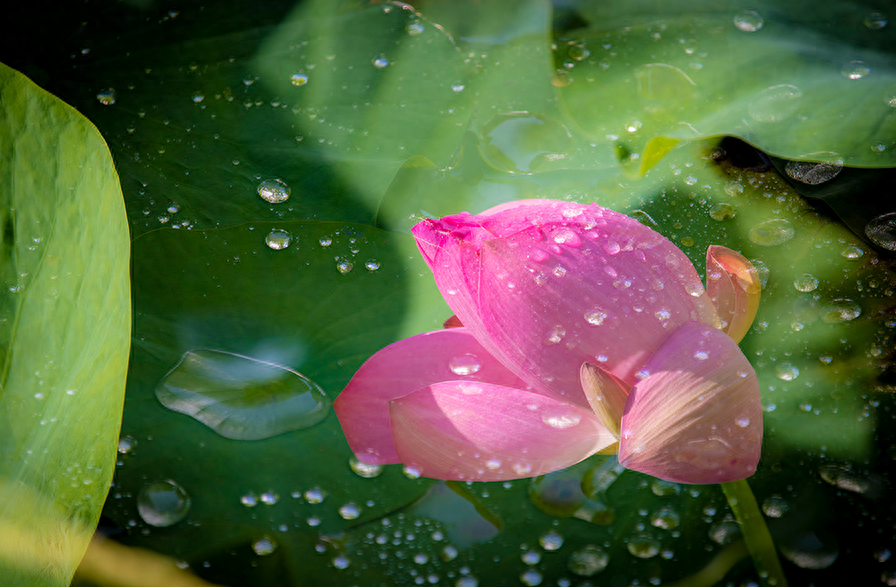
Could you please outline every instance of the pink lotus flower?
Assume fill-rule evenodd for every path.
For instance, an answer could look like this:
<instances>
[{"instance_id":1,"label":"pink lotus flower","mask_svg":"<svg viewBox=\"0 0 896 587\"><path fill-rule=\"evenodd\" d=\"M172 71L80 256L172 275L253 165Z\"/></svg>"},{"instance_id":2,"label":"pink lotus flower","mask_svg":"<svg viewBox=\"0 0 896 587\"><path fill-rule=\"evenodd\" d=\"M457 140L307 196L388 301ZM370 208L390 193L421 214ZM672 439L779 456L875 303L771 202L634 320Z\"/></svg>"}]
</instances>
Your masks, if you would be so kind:
<instances>
[{"instance_id":1,"label":"pink lotus flower","mask_svg":"<svg viewBox=\"0 0 896 587\"><path fill-rule=\"evenodd\" d=\"M402 463L431 478L490 481L536 476L569 466L597 453L617 452L621 465L667 480L686 483L716 483L749 477L758 465L763 430L759 386L755 372L737 345L752 323L757 308L760 288L756 270L741 254L717 245L708 249L706 290L688 258L666 238L627 216L597 206L546 200L528 200L501 205L474 216L466 213L418 223L412 231L439 288L462 326L413 336L380 350L361 367L334 404L351 450L365 463Z\"/></svg>"}]
</instances>

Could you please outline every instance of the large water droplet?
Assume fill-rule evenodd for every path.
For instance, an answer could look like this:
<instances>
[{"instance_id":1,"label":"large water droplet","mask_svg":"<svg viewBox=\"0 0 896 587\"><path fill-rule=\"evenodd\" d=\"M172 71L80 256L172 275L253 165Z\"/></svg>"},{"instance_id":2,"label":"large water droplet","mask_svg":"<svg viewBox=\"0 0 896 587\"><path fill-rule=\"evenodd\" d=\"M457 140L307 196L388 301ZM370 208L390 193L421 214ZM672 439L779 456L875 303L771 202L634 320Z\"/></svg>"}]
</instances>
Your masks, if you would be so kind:
<instances>
[{"instance_id":1,"label":"large water droplet","mask_svg":"<svg viewBox=\"0 0 896 587\"><path fill-rule=\"evenodd\" d=\"M713 205L709 212L711 218L716 221L723 221L733 219L736 215L736 211L734 207L728 203L720 202Z\"/></svg>"},{"instance_id":2,"label":"large water droplet","mask_svg":"<svg viewBox=\"0 0 896 587\"><path fill-rule=\"evenodd\" d=\"M785 167L785 171L788 176L795 180L808 185L818 185L831 180L835 177L842 171L843 165L839 161L829 162L789 161Z\"/></svg>"},{"instance_id":3,"label":"large water droplet","mask_svg":"<svg viewBox=\"0 0 896 587\"><path fill-rule=\"evenodd\" d=\"M290 82L295 86L300 87L305 85L309 82L309 78L306 74L299 72L290 75Z\"/></svg>"},{"instance_id":4,"label":"large water droplet","mask_svg":"<svg viewBox=\"0 0 896 587\"><path fill-rule=\"evenodd\" d=\"M805 293L811 292L817 289L819 282L817 278L810 274L804 274L797 277L794 281L794 288L798 291Z\"/></svg>"},{"instance_id":5,"label":"large water droplet","mask_svg":"<svg viewBox=\"0 0 896 587\"><path fill-rule=\"evenodd\" d=\"M839 554L839 549L836 541L833 536L824 536L824 540L818 535L813 532L803 532L781 543L779 547L783 555L798 567L815 570L829 568L835 561Z\"/></svg>"},{"instance_id":6,"label":"large water droplet","mask_svg":"<svg viewBox=\"0 0 896 587\"><path fill-rule=\"evenodd\" d=\"M626 547L630 554L638 558L645 559L655 557L660 551L660 542L654 538L648 535L637 535L626 540Z\"/></svg>"},{"instance_id":7,"label":"large water droplet","mask_svg":"<svg viewBox=\"0 0 896 587\"><path fill-rule=\"evenodd\" d=\"M843 76L851 80L856 80L864 78L870 73L870 68L862 61L858 60L854 60L847 63L842 67L841 72Z\"/></svg>"},{"instance_id":8,"label":"large water droplet","mask_svg":"<svg viewBox=\"0 0 896 587\"><path fill-rule=\"evenodd\" d=\"M584 314L585 319L589 324L597 326L602 325L608 317L608 313L603 310L599 308L593 308Z\"/></svg>"},{"instance_id":9,"label":"large water droplet","mask_svg":"<svg viewBox=\"0 0 896 587\"><path fill-rule=\"evenodd\" d=\"M861 306L852 300L844 298L839 298L830 301L821 311L821 319L825 322L831 324L846 322L853 320L861 315Z\"/></svg>"},{"instance_id":10,"label":"large water droplet","mask_svg":"<svg viewBox=\"0 0 896 587\"><path fill-rule=\"evenodd\" d=\"M780 495L773 495L763 501L761 506L764 514L771 518L779 518L786 514L789 510L789 505Z\"/></svg>"},{"instance_id":11,"label":"large water droplet","mask_svg":"<svg viewBox=\"0 0 896 587\"><path fill-rule=\"evenodd\" d=\"M111 88L98 92L96 97L100 104L107 106L115 104L116 100L116 91Z\"/></svg>"},{"instance_id":12,"label":"large water droplet","mask_svg":"<svg viewBox=\"0 0 896 587\"><path fill-rule=\"evenodd\" d=\"M186 353L178 365L169 372L156 388L156 396L165 407L191 416L224 437L240 440L256 440L311 426L322 420L328 414L329 402L320 387L306 377L292 370L245 356L211 349L194 349Z\"/></svg>"},{"instance_id":13,"label":"large water droplet","mask_svg":"<svg viewBox=\"0 0 896 587\"><path fill-rule=\"evenodd\" d=\"M137 498L137 509L140 516L147 524L158 527L168 527L184 519L189 511L191 504L190 497L180 485L169 479L148 484L141 489Z\"/></svg>"},{"instance_id":14,"label":"large water droplet","mask_svg":"<svg viewBox=\"0 0 896 587\"><path fill-rule=\"evenodd\" d=\"M562 413L558 414L543 415L542 421L550 427L558 429L563 429L570 428L579 424L582 418L577 414L573 413Z\"/></svg>"},{"instance_id":15,"label":"large water droplet","mask_svg":"<svg viewBox=\"0 0 896 587\"><path fill-rule=\"evenodd\" d=\"M590 577L597 574L602 571L608 566L609 560L609 555L598 546L588 545L574 552L570 557L567 564L569 571L576 575L586 577Z\"/></svg>"},{"instance_id":16,"label":"large water droplet","mask_svg":"<svg viewBox=\"0 0 896 587\"><path fill-rule=\"evenodd\" d=\"M865 234L873 243L882 248L891 251L896 251L896 212L881 215L875 218L868 223L865 228Z\"/></svg>"},{"instance_id":17,"label":"large water droplet","mask_svg":"<svg viewBox=\"0 0 896 587\"><path fill-rule=\"evenodd\" d=\"M268 536L263 536L263 537L253 542L252 545L253 551L259 556L266 556L271 554L277 549L277 544L275 540Z\"/></svg>"},{"instance_id":18,"label":"large water droplet","mask_svg":"<svg viewBox=\"0 0 896 587\"><path fill-rule=\"evenodd\" d=\"M669 507L663 507L656 511L651 518L651 524L655 527L667 530L673 529L679 526L680 522L680 516L676 511Z\"/></svg>"},{"instance_id":19,"label":"large water droplet","mask_svg":"<svg viewBox=\"0 0 896 587\"><path fill-rule=\"evenodd\" d=\"M783 381L790 381L794 380L799 376L800 372L798 368L790 363L785 362L775 367L776 376Z\"/></svg>"},{"instance_id":20,"label":"large water droplet","mask_svg":"<svg viewBox=\"0 0 896 587\"><path fill-rule=\"evenodd\" d=\"M755 11L749 10L745 10L735 15L733 21L735 26L740 30L746 32L755 32L760 30L764 24L764 20L762 16Z\"/></svg>"},{"instance_id":21,"label":"large water droplet","mask_svg":"<svg viewBox=\"0 0 896 587\"><path fill-rule=\"evenodd\" d=\"M378 56L372 60L373 66L378 69L383 69L389 66L389 61L383 56Z\"/></svg>"},{"instance_id":22,"label":"large water droplet","mask_svg":"<svg viewBox=\"0 0 896 587\"><path fill-rule=\"evenodd\" d=\"M273 229L265 238L266 245L273 250L281 250L286 248L289 246L291 238L289 233L281 229Z\"/></svg>"},{"instance_id":23,"label":"large water droplet","mask_svg":"<svg viewBox=\"0 0 896 587\"><path fill-rule=\"evenodd\" d=\"M477 373L481 368L481 364L477 356L468 353L451 359L449 361L449 368L455 375L466 376Z\"/></svg>"},{"instance_id":24,"label":"large water droplet","mask_svg":"<svg viewBox=\"0 0 896 587\"><path fill-rule=\"evenodd\" d=\"M291 193L291 189L286 183L279 179L271 179L262 181L258 186L257 191L258 195L267 202L275 204L285 202L289 197Z\"/></svg>"},{"instance_id":25,"label":"large water droplet","mask_svg":"<svg viewBox=\"0 0 896 587\"><path fill-rule=\"evenodd\" d=\"M539 538L539 542L544 550L549 551L554 551L559 549L563 544L564 540L562 536L555 531L550 531Z\"/></svg>"},{"instance_id":26,"label":"large water droplet","mask_svg":"<svg viewBox=\"0 0 896 587\"><path fill-rule=\"evenodd\" d=\"M788 84L780 84L762 90L748 106L747 111L751 118L758 122L769 123L781 121L792 115L796 111L803 93L798 87Z\"/></svg>"},{"instance_id":27,"label":"large water droplet","mask_svg":"<svg viewBox=\"0 0 896 587\"><path fill-rule=\"evenodd\" d=\"M378 476L383 472L383 465L365 463L353 457L352 457L349 462L351 470L360 477L365 478L374 478Z\"/></svg>"},{"instance_id":28,"label":"large water droplet","mask_svg":"<svg viewBox=\"0 0 896 587\"><path fill-rule=\"evenodd\" d=\"M782 244L790 240L794 237L795 233L794 227L789 221L782 219L772 219L758 224L751 228L748 234L749 239L756 244L764 246L774 246Z\"/></svg>"}]
</instances>

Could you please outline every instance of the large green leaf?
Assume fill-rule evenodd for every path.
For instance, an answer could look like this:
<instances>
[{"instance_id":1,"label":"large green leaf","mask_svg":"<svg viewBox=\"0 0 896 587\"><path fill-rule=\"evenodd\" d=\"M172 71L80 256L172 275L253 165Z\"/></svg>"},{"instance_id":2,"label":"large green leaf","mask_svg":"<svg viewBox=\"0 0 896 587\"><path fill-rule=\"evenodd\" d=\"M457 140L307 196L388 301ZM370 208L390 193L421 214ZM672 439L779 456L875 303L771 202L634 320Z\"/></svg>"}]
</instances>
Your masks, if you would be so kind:
<instances>
[{"instance_id":1,"label":"large green leaf","mask_svg":"<svg viewBox=\"0 0 896 587\"><path fill-rule=\"evenodd\" d=\"M600 139L610 138L639 158L642 170L652 165L675 141L722 135L735 135L775 155L791 159L829 160L856 167L889 167L896 161L896 72L893 55L896 37L892 26L886 27L886 17L869 6L843 2L818 3L805 1L773 3L678 0L660 5L650 0L608 3L597 0L583 3L582 12L589 26L571 32L557 50L558 66L569 74L569 82L561 91L566 114L586 133Z\"/></svg>"},{"instance_id":2,"label":"large green leaf","mask_svg":"<svg viewBox=\"0 0 896 587\"><path fill-rule=\"evenodd\" d=\"M129 239L118 178L106 146L96 129L80 114L6 66L0 65L0 218L2 225L0 268L2 274L0 334L0 582L5 585L67 586L96 524L111 478L121 414L130 334Z\"/></svg>"}]
</instances>

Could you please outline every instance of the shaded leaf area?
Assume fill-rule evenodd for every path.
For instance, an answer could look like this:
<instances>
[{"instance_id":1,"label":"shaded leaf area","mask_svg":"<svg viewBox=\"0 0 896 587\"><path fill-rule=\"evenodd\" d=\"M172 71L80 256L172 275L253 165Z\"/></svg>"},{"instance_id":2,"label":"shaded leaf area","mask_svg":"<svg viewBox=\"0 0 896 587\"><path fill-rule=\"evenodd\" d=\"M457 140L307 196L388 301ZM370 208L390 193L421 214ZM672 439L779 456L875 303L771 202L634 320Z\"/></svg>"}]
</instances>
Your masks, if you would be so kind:
<instances>
[{"instance_id":1,"label":"shaded leaf area","mask_svg":"<svg viewBox=\"0 0 896 587\"><path fill-rule=\"evenodd\" d=\"M125 381L130 324L128 265L129 240L120 188L108 149L96 129L81 115L13 70L0 64L0 280L0 455L0 580L4 585L67 586L96 524L111 479Z\"/></svg>"},{"instance_id":2,"label":"shaded leaf area","mask_svg":"<svg viewBox=\"0 0 896 587\"><path fill-rule=\"evenodd\" d=\"M675 141L719 135L736 135L763 150L783 158L832 161L856 167L892 167L896 158L896 71L893 67L894 30L874 5L839 2L819 6L811 2L767 3L682 0L657 6L655 2L584 2L579 11L587 26L569 31L558 45L555 60L566 81L561 91L565 112L585 132L599 140L609 138L619 145L623 160L642 170L653 164Z\"/></svg>"},{"instance_id":3,"label":"shaded leaf area","mask_svg":"<svg viewBox=\"0 0 896 587\"><path fill-rule=\"evenodd\" d=\"M156 397L161 388L168 394L171 372L184 356L211 356L206 349L239 355L293 370L320 388L329 399L333 399L364 360L392 340L405 303L402 294L406 271L394 252L393 235L361 225L309 222L258 223L217 230L189 231L166 229L145 234L134 242L135 338L122 433L121 457L106 515L128 532L125 543L148 546L197 566L213 559L213 580L222 564L244 554L277 549L278 555L261 566L286 561L275 584L296 584L302 580L301 560L315 559L316 540L400 508L420 495L428 484L407 479L396 469L389 469L375 483L351 471L349 450L332 411L316 425L317 413L299 429L283 433L278 413L259 411L251 422L253 434L259 432L266 416L271 429L264 440L230 440L191 416L165 408ZM214 395L204 398L227 408L257 409L281 400L266 381L259 386L247 379L242 390L232 384L226 400ZM190 511L159 524L170 505L146 502L145 486L165 479L175 481L190 499ZM180 376L177 386L201 388L207 370L195 370L191 376ZM292 235L287 248L274 249L265 243L272 231ZM238 378L231 365L228 378ZM267 539L274 547L257 545Z\"/></svg>"}]
</instances>

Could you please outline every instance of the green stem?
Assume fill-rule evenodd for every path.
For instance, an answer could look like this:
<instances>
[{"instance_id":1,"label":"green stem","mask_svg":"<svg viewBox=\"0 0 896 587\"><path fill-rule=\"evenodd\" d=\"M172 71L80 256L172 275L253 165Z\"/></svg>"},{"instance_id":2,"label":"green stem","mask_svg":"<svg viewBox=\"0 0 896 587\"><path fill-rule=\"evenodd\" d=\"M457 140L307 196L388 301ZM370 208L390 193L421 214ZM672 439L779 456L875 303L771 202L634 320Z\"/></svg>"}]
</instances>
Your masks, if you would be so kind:
<instances>
[{"instance_id":1,"label":"green stem","mask_svg":"<svg viewBox=\"0 0 896 587\"><path fill-rule=\"evenodd\" d=\"M782 570L773 541L755 498L746 480L741 480L732 482L721 483L721 487L739 524L749 552L752 558L762 585L772 587L786 587L787 583Z\"/></svg>"}]
</instances>

